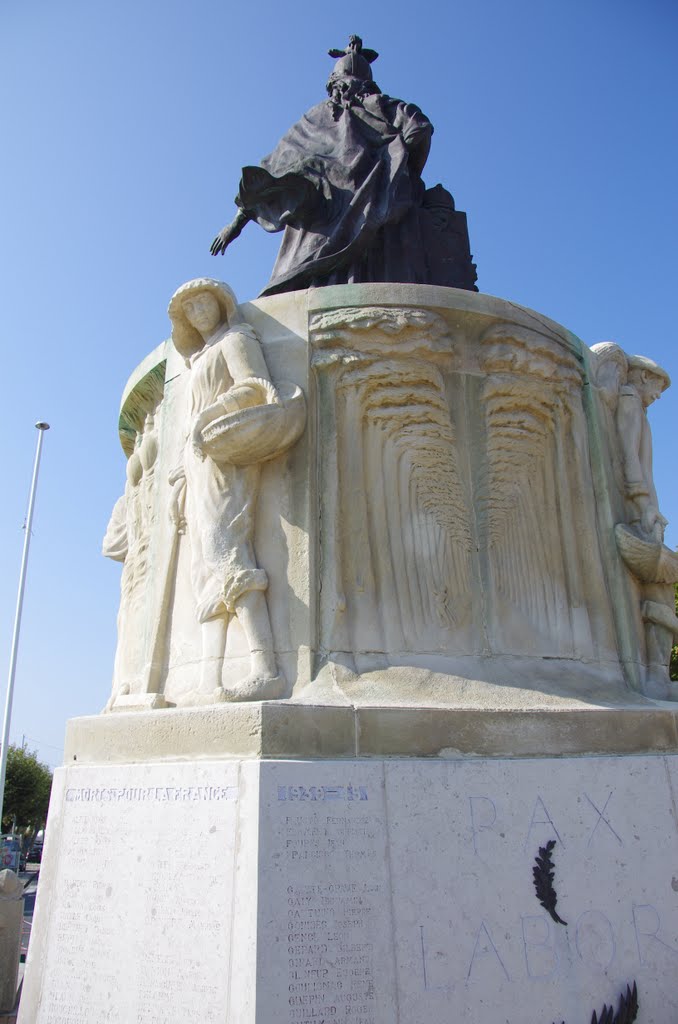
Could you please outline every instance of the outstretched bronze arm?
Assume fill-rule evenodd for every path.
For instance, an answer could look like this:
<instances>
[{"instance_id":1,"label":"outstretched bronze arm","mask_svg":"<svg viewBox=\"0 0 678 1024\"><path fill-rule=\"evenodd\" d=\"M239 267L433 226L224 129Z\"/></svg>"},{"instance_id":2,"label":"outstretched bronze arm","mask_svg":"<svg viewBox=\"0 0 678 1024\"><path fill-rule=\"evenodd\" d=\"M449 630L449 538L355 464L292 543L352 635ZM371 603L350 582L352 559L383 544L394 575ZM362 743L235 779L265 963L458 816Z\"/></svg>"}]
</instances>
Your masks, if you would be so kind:
<instances>
[{"instance_id":1,"label":"outstretched bronze arm","mask_svg":"<svg viewBox=\"0 0 678 1024\"><path fill-rule=\"evenodd\" d=\"M216 255L225 253L226 249L231 242L238 237L246 224L251 218L244 211L239 210L233 221L222 229L213 241L210 250L212 255Z\"/></svg>"}]
</instances>

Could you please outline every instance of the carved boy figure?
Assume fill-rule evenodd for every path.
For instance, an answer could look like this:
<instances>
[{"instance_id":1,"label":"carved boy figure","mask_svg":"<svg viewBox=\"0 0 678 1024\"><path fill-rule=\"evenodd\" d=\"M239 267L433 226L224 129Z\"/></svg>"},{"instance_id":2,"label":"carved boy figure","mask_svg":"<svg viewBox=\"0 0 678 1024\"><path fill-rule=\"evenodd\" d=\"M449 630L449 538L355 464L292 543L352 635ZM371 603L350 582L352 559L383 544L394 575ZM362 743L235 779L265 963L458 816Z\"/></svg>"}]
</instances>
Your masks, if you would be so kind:
<instances>
[{"instance_id":1,"label":"carved boy figure","mask_svg":"<svg viewBox=\"0 0 678 1024\"><path fill-rule=\"evenodd\" d=\"M236 308L236 298L226 285L206 278L190 281L177 290L169 305L173 343L190 368L188 429L183 461L186 489L185 522L191 549L191 577L202 639L202 657L198 691L190 696L193 703L271 699L287 695L287 682L278 672L265 593L268 583L267 573L257 565L253 545L254 520L260 477L260 462L275 455L295 441L300 429L292 436L274 428L268 411L272 409L285 417L285 405L271 378L255 331L245 323L229 325ZM246 679L229 689L221 684L228 623L236 615L245 633L251 656L251 670Z\"/></svg>"},{"instance_id":2,"label":"carved boy figure","mask_svg":"<svg viewBox=\"0 0 678 1024\"><path fill-rule=\"evenodd\" d=\"M629 356L627 383L621 387L617 410L617 425L623 453L625 492L633 510L628 521L649 539L662 542L667 521L659 512L652 470L652 439L646 411L650 404L657 399L670 384L670 379L667 373L651 359L640 356Z\"/></svg>"},{"instance_id":3,"label":"carved boy figure","mask_svg":"<svg viewBox=\"0 0 678 1024\"><path fill-rule=\"evenodd\" d=\"M606 341L591 346L591 351L596 355L594 375L595 382L607 407L614 415L617 409L622 388L627 383L628 369L628 358L626 354L616 342Z\"/></svg>"},{"instance_id":4,"label":"carved boy figure","mask_svg":"<svg viewBox=\"0 0 678 1024\"><path fill-rule=\"evenodd\" d=\"M647 673L645 684L646 695L661 699L674 698L668 674L668 665L672 643L678 634L678 618L674 615L673 585L678 579L678 556L663 544L664 531L667 521L660 513L652 473L652 438L646 410L671 383L668 374L652 360L642 356L628 356L627 382L621 386L617 405L616 422L623 469L623 483L627 506L627 525L618 523L615 533L621 556L641 585L641 612L645 627Z\"/></svg>"}]
</instances>

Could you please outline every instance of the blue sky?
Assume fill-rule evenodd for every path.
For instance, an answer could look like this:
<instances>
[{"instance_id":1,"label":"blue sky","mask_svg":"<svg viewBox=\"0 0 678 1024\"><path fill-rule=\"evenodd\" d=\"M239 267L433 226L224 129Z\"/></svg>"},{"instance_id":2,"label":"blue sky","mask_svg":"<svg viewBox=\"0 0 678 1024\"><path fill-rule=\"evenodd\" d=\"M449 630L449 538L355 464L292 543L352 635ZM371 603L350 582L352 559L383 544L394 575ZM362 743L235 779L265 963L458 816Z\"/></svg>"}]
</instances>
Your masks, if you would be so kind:
<instances>
[{"instance_id":1,"label":"blue sky","mask_svg":"<svg viewBox=\"0 0 678 1024\"><path fill-rule=\"evenodd\" d=\"M267 281L279 240L251 226L224 257L211 258L208 244L231 215L241 165L257 163L302 112L321 100L332 63L326 49L344 46L351 31L381 53L374 74L384 92L419 104L436 126L425 180L446 185L467 215L481 290L530 306L564 324L589 344L608 339L660 361L677 382L676 301L678 5L672 0L488 0L380 4L346 0L340 5L212 0L117 0L113 5L80 0L28 0L0 8L0 112L4 153L0 166L0 257L5 497L0 506L4 558L0 586L0 697L4 689L37 418L48 419L33 538L11 736L18 743L25 734L46 762L59 763L66 718L99 711L108 696L113 661L120 568L99 556L101 538L124 479L124 461L116 433L120 393L134 366L168 334L167 301L180 282L205 273L228 281L242 300L254 297ZM675 424L678 401L672 389L652 409L657 485L672 547L678 543Z\"/></svg>"}]
</instances>

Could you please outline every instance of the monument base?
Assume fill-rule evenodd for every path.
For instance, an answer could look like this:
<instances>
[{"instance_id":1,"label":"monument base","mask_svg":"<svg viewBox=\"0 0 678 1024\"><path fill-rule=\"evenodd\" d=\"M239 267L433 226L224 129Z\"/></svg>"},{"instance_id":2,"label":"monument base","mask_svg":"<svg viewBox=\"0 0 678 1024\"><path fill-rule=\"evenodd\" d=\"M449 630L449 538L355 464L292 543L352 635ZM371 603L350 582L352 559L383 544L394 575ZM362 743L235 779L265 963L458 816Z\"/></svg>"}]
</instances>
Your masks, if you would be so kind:
<instances>
[{"instance_id":1,"label":"monument base","mask_svg":"<svg viewBox=\"0 0 678 1024\"><path fill-rule=\"evenodd\" d=\"M674 854L678 757L674 754L521 758L338 757L291 759L251 757L169 759L168 747L127 764L83 763L94 719L71 722L67 750L78 759L56 772L19 1024L86 1024L100 1020L140 1024L183 1024L187 1020L233 1024L449 1024L450 1019L477 1024L584 1023L636 982L643 1024L661 1024L678 1017L678 881ZM251 719L253 737L290 735L290 705L236 709ZM129 715L127 725L153 718L185 745L187 711ZM299 716L335 716L337 744L348 739L354 708L301 708ZM533 871L539 850L545 863L537 892ZM126 715L97 719L109 732ZM441 711L428 711L432 734ZM211 726L216 737L221 708Z\"/></svg>"},{"instance_id":2,"label":"monument base","mask_svg":"<svg viewBox=\"0 0 678 1024\"><path fill-rule=\"evenodd\" d=\"M517 691L523 702L495 696L495 704L432 705L425 707L366 704L309 704L296 700L213 705L201 708L167 708L160 713L141 711L75 718L67 724L65 764L123 764L164 760L234 757L288 758L415 757L528 757L609 754L678 753L678 710L674 702L651 701L629 692L627 702L613 705L557 698Z\"/></svg>"}]
</instances>

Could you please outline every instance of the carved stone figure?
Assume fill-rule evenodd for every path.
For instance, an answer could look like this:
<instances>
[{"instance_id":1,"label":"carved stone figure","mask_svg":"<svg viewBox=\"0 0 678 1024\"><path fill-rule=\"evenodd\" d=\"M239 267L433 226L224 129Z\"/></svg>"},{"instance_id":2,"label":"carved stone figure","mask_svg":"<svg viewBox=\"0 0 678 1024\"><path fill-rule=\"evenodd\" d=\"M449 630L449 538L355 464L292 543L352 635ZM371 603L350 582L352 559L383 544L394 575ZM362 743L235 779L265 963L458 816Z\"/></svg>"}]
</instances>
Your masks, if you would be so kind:
<instances>
[{"instance_id":1,"label":"carved stone figure","mask_svg":"<svg viewBox=\"0 0 678 1024\"><path fill-rule=\"evenodd\" d=\"M0 873L0 1014L4 1017L7 1013L10 1019L16 1019L12 1011L16 1004L17 982L20 956L24 901L24 884L17 874L9 869L2 869Z\"/></svg>"},{"instance_id":2,"label":"carved stone figure","mask_svg":"<svg viewBox=\"0 0 678 1024\"><path fill-rule=\"evenodd\" d=\"M182 484L185 480L185 523L191 550L191 576L202 640L199 684L188 703L273 699L287 695L289 685L277 669L266 597L268 575L257 563L253 545L253 531L260 477L260 464L289 448L303 431L306 407L301 389L290 384L273 385L255 330L245 323L230 324L236 309L236 300L228 286L204 277L187 283L176 291L169 305L173 343L190 368L188 425L182 466L173 472L170 480L173 490L170 512L178 530L184 518ZM251 658L250 675L235 686L223 688L222 673L228 623L236 615L246 636Z\"/></svg>"},{"instance_id":3,"label":"carved stone figure","mask_svg":"<svg viewBox=\"0 0 678 1024\"><path fill-rule=\"evenodd\" d=\"M120 606L118 617L118 640L115 662L112 695L107 707L111 707L118 696L145 690L143 675L146 664L146 653L144 649L144 609L149 573L148 552L153 522L155 517L154 476L158 445L153 413L147 413L142 429L137 433L134 449L127 462L125 491L115 504L104 538L102 550L105 556L123 563Z\"/></svg>"},{"instance_id":4,"label":"carved stone figure","mask_svg":"<svg viewBox=\"0 0 678 1024\"><path fill-rule=\"evenodd\" d=\"M626 502L626 522L616 525L615 536L622 559L641 585L641 612L645 627L647 672L646 694L664 699L671 694L668 670L671 646L678 634L678 619L674 613L674 583L678 581L678 555L663 544L664 531L667 521L660 512L652 473L652 441L647 409L671 383L668 374L652 360L641 356L630 356L627 360L628 372L626 380L620 387L616 413L616 420L623 472L623 489Z\"/></svg>"},{"instance_id":5,"label":"carved stone figure","mask_svg":"<svg viewBox=\"0 0 678 1024\"><path fill-rule=\"evenodd\" d=\"M629 502L629 522L648 538L659 542L663 541L664 531L667 521L659 511L652 470L652 440L646 410L671 383L667 373L652 360L642 356L630 356L628 360L628 372L627 383L621 388L617 411L617 423L623 452L626 496Z\"/></svg>"},{"instance_id":6,"label":"carved stone figure","mask_svg":"<svg viewBox=\"0 0 678 1024\"><path fill-rule=\"evenodd\" d=\"M625 486L624 481L624 468L621 450L617 437L617 411L621 389L626 383L628 372L628 360L626 354L619 345L611 340L592 345L591 350L594 356L592 367L592 379L602 400L603 434L610 442L607 447L607 459L614 479L619 500L615 500L615 520L623 515Z\"/></svg>"},{"instance_id":7,"label":"carved stone figure","mask_svg":"<svg viewBox=\"0 0 678 1024\"><path fill-rule=\"evenodd\" d=\"M626 354L616 342L607 341L592 345L591 350L595 356L595 382L607 407L616 415L621 389L626 384L628 373L628 359Z\"/></svg>"},{"instance_id":8,"label":"carved stone figure","mask_svg":"<svg viewBox=\"0 0 678 1024\"><path fill-rule=\"evenodd\" d=\"M382 281L441 284L475 290L476 276L469 249L465 214L455 212L453 198L440 186L427 191L421 177L429 151L433 125L417 106L384 95L373 79L370 65L379 55L363 47L360 37L352 35L345 51L329 50L331 56L341 55L327 84L328 100L313 107L284 137L259 167L244 167L236 201L239 211L235 219L213 240L212 254L223 253L251 219L270 232L286 232L270 282L261 294L268 295L317 285Z\"/></svg>"}]
</instances>

